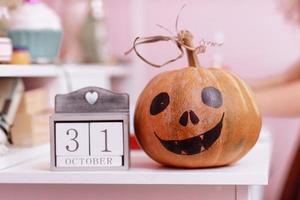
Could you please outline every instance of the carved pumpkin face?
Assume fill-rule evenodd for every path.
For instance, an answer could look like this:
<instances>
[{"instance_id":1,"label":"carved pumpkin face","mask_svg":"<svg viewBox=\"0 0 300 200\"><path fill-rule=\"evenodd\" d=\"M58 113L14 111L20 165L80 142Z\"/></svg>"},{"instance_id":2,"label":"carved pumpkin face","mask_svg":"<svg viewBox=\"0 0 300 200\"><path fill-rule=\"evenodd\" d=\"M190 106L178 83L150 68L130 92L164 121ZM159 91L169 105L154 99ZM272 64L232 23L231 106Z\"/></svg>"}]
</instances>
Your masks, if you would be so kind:
<instances>
[{"instance_id":1,"label":"carved pumpkin face","mask_svg":"<svg viewBox=\"0 0 300 200\"><path fill-rule=\"evenodd\" d=\"M247 86L238 78L221 69L207 69L191 67L167 72L158 75L148 84L140 96L135 111L135 133L140 144L147 154L155 160L163 164L171 166L192 168L199 167L206 167L226 165L238 160L248 152L256 142L261 128L261 118L251 93Z\"/></svg>"}]
</instances>

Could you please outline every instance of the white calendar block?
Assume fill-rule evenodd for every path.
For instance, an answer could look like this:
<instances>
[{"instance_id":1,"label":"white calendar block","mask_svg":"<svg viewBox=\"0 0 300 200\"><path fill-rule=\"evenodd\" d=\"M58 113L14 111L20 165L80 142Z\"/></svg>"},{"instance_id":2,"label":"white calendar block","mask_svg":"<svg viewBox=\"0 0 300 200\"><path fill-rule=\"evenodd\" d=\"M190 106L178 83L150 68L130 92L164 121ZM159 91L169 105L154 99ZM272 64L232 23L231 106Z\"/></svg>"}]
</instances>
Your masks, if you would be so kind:
<instances>
[{"instance_id":1,"label":"white calendar block","mask_svg":"<svg viewBox=\"0 0 300 200\"><path fill-rule=\"evenodd\" d=\"M122 155L124 154L123 145L123 123L121 122L99 122L95 123L90 123L90 128L91 150L91 155L95 156L100 155Z\"/></svg>"},{"instance_id":2,"label":"white calendar block","mask_svg":"<svg viewBox=\"0 0 300 200\"><path fill-rule=\"evenodd\" d=\"M129 169L129 96L126 94L119 94L101 88L93 87L88 87L63 95L57 95L55 98L55 113L50 117L51 159L51 170L90 170Z\"/></svg>"},{"instance_id":3,"label":"white calendar block","mask_svg":"<svg viewBox=\"0 0 300 200\"><path fill-rule=\"evenodd\" d=\"M56 150L56 154L61 156L66 155L75 155L80 156L89 155L89 139L88 135L89 129L89 123L74 123L70 122L72 123L56 123L55 128Z\"/></svg>"}]
</instances>

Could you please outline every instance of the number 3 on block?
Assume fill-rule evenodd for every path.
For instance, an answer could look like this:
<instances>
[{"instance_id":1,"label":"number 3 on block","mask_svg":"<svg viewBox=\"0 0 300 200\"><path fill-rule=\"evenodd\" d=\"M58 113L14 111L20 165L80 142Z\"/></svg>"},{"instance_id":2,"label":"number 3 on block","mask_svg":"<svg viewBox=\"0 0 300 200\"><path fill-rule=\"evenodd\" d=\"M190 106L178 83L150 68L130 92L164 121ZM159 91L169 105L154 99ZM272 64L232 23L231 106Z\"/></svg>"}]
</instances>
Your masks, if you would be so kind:
<instances>
[{"instance_id":1,"label":"number 3 on block","mask_svg":"<svg viewBox=\"0 0 300 200\"><path fill-rule=\"evenodd\" d=\"M85 156L110 155L123 155L123 126L122 122L90 122L85 123L56 123L55 133L56 139L56 154L62 156L72 155Z\"/></svg>"}]
</instances>

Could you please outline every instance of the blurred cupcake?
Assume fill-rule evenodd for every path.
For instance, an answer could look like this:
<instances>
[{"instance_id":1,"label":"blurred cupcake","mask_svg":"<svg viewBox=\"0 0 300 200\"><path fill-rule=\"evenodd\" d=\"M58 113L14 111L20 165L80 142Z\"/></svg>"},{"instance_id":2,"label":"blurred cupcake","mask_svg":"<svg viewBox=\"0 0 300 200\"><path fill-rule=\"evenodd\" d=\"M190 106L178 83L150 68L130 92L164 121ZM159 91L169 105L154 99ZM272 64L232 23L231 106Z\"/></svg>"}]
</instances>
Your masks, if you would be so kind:
<instances>
[{"instance_id":1,"label":"blurred cupcake","mask_svg":"<svg viewBox=\"0 0 300 200\"><path fill-rule=\"evenodd\" d=\"M31 58L33 62L42 63L48 63L54 61L57 57L59 51L62 35L62 30L60 20L57 14L46 5L38 0L26 0L23 5L20 6L11 12L11 18L9 24L9 30L8 34L12 41L14 48L25 48L29 50Z\"/></svg>"}]
</instances>

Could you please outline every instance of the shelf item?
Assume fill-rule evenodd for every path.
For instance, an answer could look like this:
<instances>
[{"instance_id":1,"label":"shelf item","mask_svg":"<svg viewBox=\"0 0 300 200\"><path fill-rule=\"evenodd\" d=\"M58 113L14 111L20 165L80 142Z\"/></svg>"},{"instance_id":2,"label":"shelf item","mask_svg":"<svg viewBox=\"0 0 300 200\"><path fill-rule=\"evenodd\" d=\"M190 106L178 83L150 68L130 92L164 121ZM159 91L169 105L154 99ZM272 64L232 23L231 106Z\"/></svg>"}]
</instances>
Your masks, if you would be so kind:
<instances>
[{"instance_id":1,"label":"shelf item","mask_svg":"<svg viewBox=\"0 0 300 200\"><path fill-rule=\"evenodd\" d=\"M23 64L27 65L31 63L31 59L30 54L26 48L14 48L13 51L11 61L10 63L13 64Z\"/></svg>"},{"instance_id":2,"label":"shelf item","mask_svg":"<svg viewBox=\"0 0 300 200\"><path fill-rule=\"evenodd\" d=\"M230 166L216 168L198 169L180 169L163 167L152 160L141 151L132 151L131 156L131 168L127 171L100 171L86 172L82 171L54 172L50 171L49 158L50 160L49 146L36 147L35 151L40 152L40 156L22 163L13 167L0 171L0 183L30 183L34 184L38 183L59 184L156 184L179 185L266 185L268 180L271 152L271 140L265 135L264 139L259 141L251 151L242 159L238 162ZM18 150L25 154L22 150ZM263 134L270 134L266 132Z\"/></svg>"},{"instance_id":3,"label":"shelf item","mask_svg":"<svg viewBox=\"0 0 300 200\"><path fill-rule=\"evenodd\" d=\"M9 25L8 36L11 38L14 48L27 48L33 61L39 63L48 63L55 60L57 57L59 52L62 36L62 29L60 19L58 15L50 8L42 2L38 1L33 2L27 1L15 9L11 13L11 17L9 21Z\"/></svg>"},{"instance_id":4,"label":"shelf item","mask_svg":"<svg viewBox=\"0 0 300 200\"><path fill-rule=\"evenodd\" d=\"M0 37L0 62L9 63L11 59L12 53L12 47L11 40L8 38L4 37Z\"/></svg>"},{"instance_id":5,"label":"shelf item","mask_svg":"<svg viewBox=\"0 0 300 200\"><path fill-rule=\"evenodd\" d=\"M81 36L82 40L81 45L83 57L84 61L89 63L98 62L107 63L109 60L109 55L107 39L108 35L107 34L107 29L106 25L104 8L103 4L103 0L90 0L89 3L89 10L84 22L81 27Z\"/></svg>"},{"instance_id":6,"label":"shelf item","mask_svg":"<svg viewBox=\"0 0 300 200\"><path fill-rule=\"evenodd\" d=\"M35 114L44 111L48 109L48 93L47 88L41 88L43 87L26 91L25 91L22 97L21 102L18 109L18 113Z\"/></svg>"},{"instance_id":7,"label":"shelf item","mask_svg":"<svg viewBox=\"0 0 300 200\"><path fill-rule=\"evenodd\" d=\"M43 143L49 142L49 119L50 113L48 103L48 92L46 88L39 88L31 90L25 91L22 97L11 131L11 139L13 144L19 146L32 146L39 145Z\"/></svg>"},{"instance_id":8,"label":"shelf item","mask_svg":"<svg viewBox=\"0 0 300 200\"><path fill-rule=\"evenodd\" d=\"M5 79L0 79L0 135L1 133L0 140L0 154L5 154L7 149L5 145L6 145L11 138L11 134L10 136L12 126L14 122L19 105L20 104L22 95L24 91L24 86L22 80L19 78L13 78L11 79L7 78L3 78Z\"/></svg>"},{"instance_id":9,"label":"shelf item","mask_svg":"<svg viewBox=\"0 0 300 200\"><path fill-rule=\"evenodd\" d=\"M49 119L50 113L46 111L43 112L34 114L20 113L17 114L14 124L11 131L11 138L13 145L18 146L34 146L49 142Z\"/></svg>"}]
</instances>

